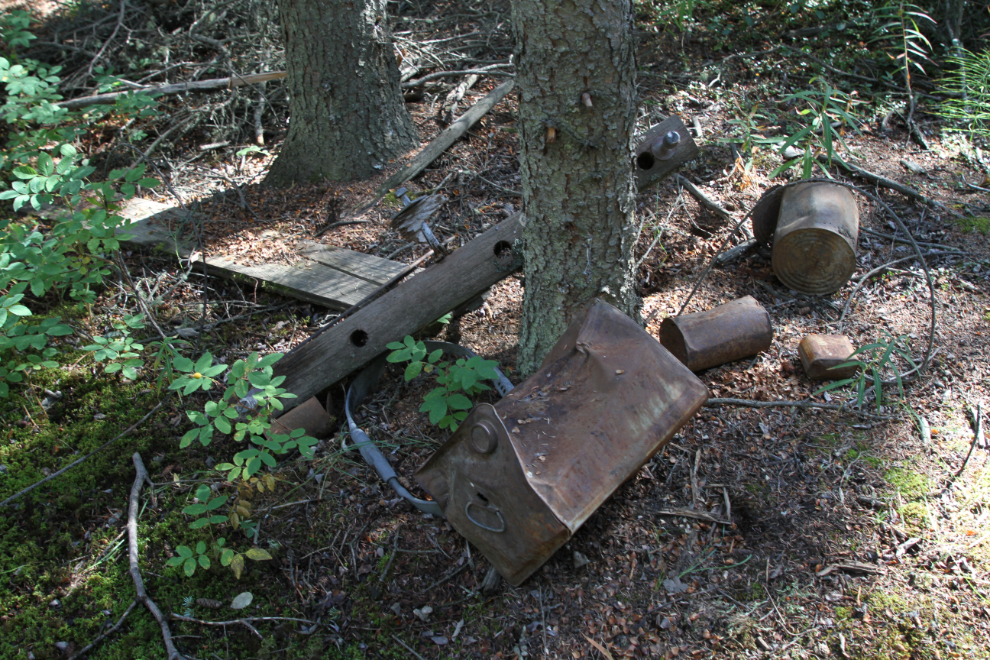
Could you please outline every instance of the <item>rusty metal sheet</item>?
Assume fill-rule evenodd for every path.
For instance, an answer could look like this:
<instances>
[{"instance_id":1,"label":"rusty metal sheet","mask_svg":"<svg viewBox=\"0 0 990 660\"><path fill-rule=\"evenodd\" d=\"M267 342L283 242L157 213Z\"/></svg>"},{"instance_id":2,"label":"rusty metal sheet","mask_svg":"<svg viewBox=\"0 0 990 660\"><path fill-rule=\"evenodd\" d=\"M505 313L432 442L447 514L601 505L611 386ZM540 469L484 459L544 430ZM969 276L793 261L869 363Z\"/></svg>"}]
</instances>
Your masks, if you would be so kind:
<instances>
[{"instance_id":1,"label":"rusty metal sheet","mask_svg":"<svg viewBox=\"0 0 990 660\"><path fill-rule=\"evenodd\" d=\"M478 406L436 454L416 474L417 481L434 497L455 529L476 545L511 584L519 585L552 555L624 481L636 473L695 413L709 396L702 382L633 321L606 302L593 301L584 315L568 327L536 373L492 407Z\"/></svg>"},{"instance_id":2,"label":"rusty metal sheet","mask_svg":"<svg viewBox=\"0 0 990 660\"><path fill-rule=\"evenodd\" d=\"M794 186L783 191L778 219L774 234L772 264L774 272L784 284L795 291L815 295L831 294L838 290L849 280L856 268L856 253L859 225L859 214L855 195L845 187L828 183L816 182Z\"/></svg>"},{"instance_id":3,"label":"rusty metal sheet","mask_svg":"<svg viewBox=\"0 0 990 660\"><path fill-rule=\"evenodd\" d=\"M273 420L269 433L282 434L288 434L297 429L304 429L305 435L316 438L324 438L330 434L333 424L333 419L326 411L316 397L312 397L305 402L277 419Z\"/></svg>"},{"instance_id":4,"label":"rusty metal sheet","mask_svg":"<svg viewBox=\"0 0 990 660\"><path fill-rule=\"evenodd\" d=\"M773 330L769 315L753 296L745 296L706 311L664 319L660 328L661 344L692 371L696 372L757 354L769 348L772 342Z\"/></svg>"}]
</instances>

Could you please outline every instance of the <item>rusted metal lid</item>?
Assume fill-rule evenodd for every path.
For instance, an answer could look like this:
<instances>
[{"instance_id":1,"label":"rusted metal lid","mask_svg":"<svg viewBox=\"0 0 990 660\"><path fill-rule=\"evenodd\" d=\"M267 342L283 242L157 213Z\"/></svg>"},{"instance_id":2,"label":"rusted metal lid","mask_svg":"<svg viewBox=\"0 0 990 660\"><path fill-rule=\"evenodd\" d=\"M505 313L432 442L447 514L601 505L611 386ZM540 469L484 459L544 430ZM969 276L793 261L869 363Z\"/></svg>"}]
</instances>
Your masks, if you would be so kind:
<instances>
[{"instance_id":1,"label":"rusted metal lid","mask_svg":"<svg viewBox=\"0 0 990 660\"><path fill-rule=\"evenodd\" d=\"M753 225L753 234L759 243L768 246L772 243L778 220L781 201L784 190L782 186L774 186L765 193L757 203L752 212L751 217Z\"/></svg>"}]
</instances>

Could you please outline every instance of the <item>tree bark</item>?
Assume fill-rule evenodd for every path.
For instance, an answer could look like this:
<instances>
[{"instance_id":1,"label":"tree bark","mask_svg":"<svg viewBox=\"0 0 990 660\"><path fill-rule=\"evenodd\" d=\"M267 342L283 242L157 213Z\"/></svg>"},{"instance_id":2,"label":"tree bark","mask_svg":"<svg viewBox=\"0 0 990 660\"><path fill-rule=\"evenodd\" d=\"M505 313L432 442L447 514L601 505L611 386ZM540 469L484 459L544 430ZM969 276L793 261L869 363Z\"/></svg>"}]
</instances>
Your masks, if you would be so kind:
<instances>
[{"instance_id":1,"label":"tree bark","mask_svg":"<svg viewBox=\"0 0 990 660\"><path fill-rule=\"evenodd\" d=\"M386 0L280 0L279 7L283 25L290 100L290 120L288 134L280 152L266 179L269 185L284 186L323 179L338 181L364 179L375 174L393 159L418 145L417 133L401 94L398 69L385 10Z\"/></svg>"},{"instance_id":2,"label":"tree bark","mask_svg":"<svg viewBox=\"0 0 990 660\"><path fill-rule=\"evenodd\" d=\"M635 238L632 134L636 114L631 0L574 0L551 4L536 0L514 0L513 9L516 49L524 215L527 219L524 250L525 289L518 365L523 374L533 372L576 314L591 298L600 297L637 320L641 304L634 290L633 253Z\"/></svg>"}]
</instances>

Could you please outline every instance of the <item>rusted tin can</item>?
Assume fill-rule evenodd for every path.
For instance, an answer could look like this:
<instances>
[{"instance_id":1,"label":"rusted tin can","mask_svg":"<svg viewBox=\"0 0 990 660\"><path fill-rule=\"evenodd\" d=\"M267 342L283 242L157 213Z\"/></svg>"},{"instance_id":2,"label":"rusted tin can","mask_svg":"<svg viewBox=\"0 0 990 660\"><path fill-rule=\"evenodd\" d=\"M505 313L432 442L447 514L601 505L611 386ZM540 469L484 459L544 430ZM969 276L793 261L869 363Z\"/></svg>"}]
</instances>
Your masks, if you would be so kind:
<instances>
[{"instance_id":1,"label":"rusted tin can","mask_svg":"<svg viewBox=\"0 0 990 660\"><path fill-rule=\"evenodd\" d=\"M845 367L835 368L842 364L848 362L855 351L850 341L845 335L823 335L811 334L802 339L798 347L798 352L806 374L811 380L838 380L854 377L861 367L859 363Z\"/></svg>"},{"instance_id":2,"label":"rusted tin can","mask_svg":"<svg viewBox=\"0 0 990 660\"><path fill-rule=\"evenodd\" d=\"M828 183L816 182L791 187L783 191L773 242L772 265L776 276L789 288L806 294L821 295L834 293L848 281L856 269L856 253L859 225L859 212L854 194L844 187Z\"/></svg>"},{"instance_id":3,"label":"rusted tin can","mask_svg":"<svg viewBox=\"0 0 990 660\"><path fill-rule=\"evenodd\" d=\"M704 385L637 324L609 304L595 300L584 315L569 326L536 373L493 406L479 403L446 443L416 473L417 482L438 502L450 524L476 546L510 584L519 585L559 549L618 487L652 457L689 420L709 396Z\"/></svg>"},{"instance_id":4,"label":"rusted tin can","mask_svg":"<svg viewBox=\"0 0 990 660\"><path fill-rule=\"evenodd\" d=\"M755 355L769 348L773 338L773 329L768 312L751 296L745 296L704 312L688 314L664 319L660 331L660 341L678 360L694 372Z\"/></svg>"}]
</instances>

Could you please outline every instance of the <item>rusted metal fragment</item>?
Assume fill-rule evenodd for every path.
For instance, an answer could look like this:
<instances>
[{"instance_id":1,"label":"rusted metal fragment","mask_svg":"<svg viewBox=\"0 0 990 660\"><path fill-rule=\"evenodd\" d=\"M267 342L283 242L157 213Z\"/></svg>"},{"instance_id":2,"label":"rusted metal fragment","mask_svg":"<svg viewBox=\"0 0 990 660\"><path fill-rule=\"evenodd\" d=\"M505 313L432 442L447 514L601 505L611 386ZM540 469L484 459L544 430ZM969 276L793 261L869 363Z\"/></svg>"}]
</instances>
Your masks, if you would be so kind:
<instances>
[{"instance_id":1,"label":"rusted metal fragment","mask_svg":"<svg viewBox=\"0 0 990 660\"><path fill-rule=\"evenodd\" d=\"M270 433L288 434L297 429L304 429L305 435L316 438L323 438L330 434L332 429L333 419L326 411L316 397L312 397L272 422Z\"/></svg>"},{"instance_id":2,"label":"rusted metal fragment","mask_svg":"<svg viewBox=\"0 0 990 660\"><path fill-rule=\"evenodd\" d=\"M635 173L637 189L641 191L656 183L669 174L682 164L697 157L699 150L688 130L679 117L673 116L650 128L641 138L635 152Z\"/></svg>"},{"instance_id":3,"label":"rusted metal fragment","mask_svg":"<svg viewBox=\"0 0 990 660\"><path fill-rule=\"evenodd\" d=\"M854 349L849 339L843 335L825 335L811 334L802 339L798 347L798 352L806 374L811 380L836 380L854 377L861 367L859 363L847 367L835 368L849 361Z\"/></svg>"},{"instance_id":4,"label":"rusted metal fragment","mask_svg":"<svg viewBox=\"0 0 990 660\"><path fill-rule=\"evenodd\" d=\"M441 506L450 523L485 554L506 580L517 586L543 564L624 481L636 473L694 414L709 396L705 386L636 323L605 302L593 301L585 315L570 326L532 377L514 389L494 407L479 405L434 456L417 472L416 479Z\"/></svg>"},{"instance_id":5,"label":"rusted metal fragment","mask_svg":"<svg viewBox=\"0 0 990 660\"><path fill-rule=\"evenodd\" d=\"M692 371L696 372L757 354L769 348L773 338L773 330L769 315L753 296L746 296L704 312L695 313L664 319L661 325L660 336L662 345Z\"/></svg>"},{"instance_id":6,"label":"rusted metal fragment","mask_svg":"<svg viewBox=\"0 0 990 660\"><path fill-rule=\"evenodd\" d=\"M783 191L779 215L774 235L772 265L776 276L789 288L806 294L821 295L834 293L848 281L856 269L856 251L859 227L859 212L854 194L845 187L827 183L817 182L794 186Z\"/></svg>"}]
</instances>

